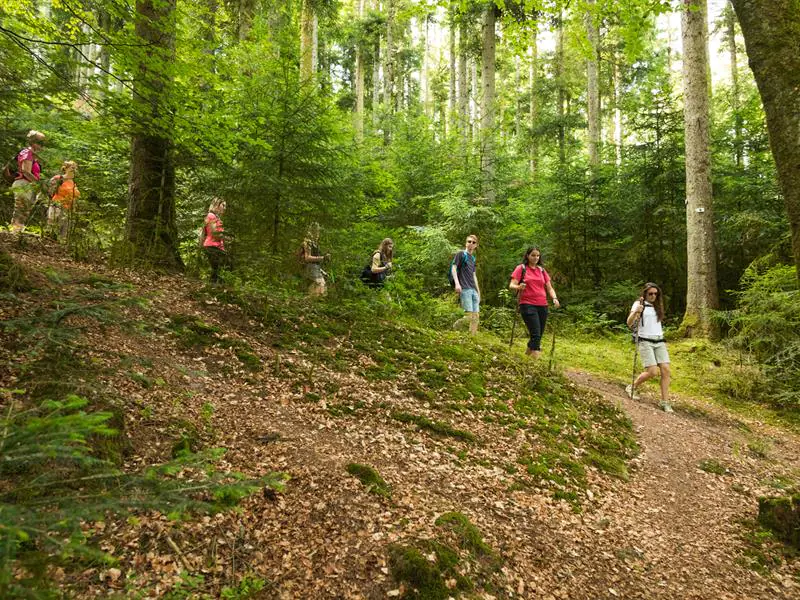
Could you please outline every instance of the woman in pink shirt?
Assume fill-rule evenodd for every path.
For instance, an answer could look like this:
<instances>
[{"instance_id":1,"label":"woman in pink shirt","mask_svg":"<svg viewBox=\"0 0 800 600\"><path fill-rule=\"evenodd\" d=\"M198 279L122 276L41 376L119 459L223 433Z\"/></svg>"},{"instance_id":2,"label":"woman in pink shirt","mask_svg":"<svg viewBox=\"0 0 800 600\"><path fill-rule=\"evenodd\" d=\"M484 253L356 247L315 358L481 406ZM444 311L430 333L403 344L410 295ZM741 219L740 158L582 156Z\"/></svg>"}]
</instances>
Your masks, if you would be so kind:
<instances>
[{"instance_id":1,"label":"woman in pink shirt","mask_svg":"<svg viewBox=\"0 0 800 600\"><path fill-rule=\"evenodd\" d=\"M20 151L17 156L18 168L18 175L12 185L15 201L11 225L12 232L21 233L27 224L39 190L39 182L41 175L41 168L38 155L42 148L45 140L45 134L32 129L27 136L28 146Z\"/></svg>"},{"instance_id":2,"label":"woman in pink shirt","mask_svg":"<svg viewBox=\"0 0 800 600\"><path fill-rule=\"evenodd\" d=\"M209 261L212 270L211 283L217 283L219 279L219 273L220 269L228 265L228 257L225 250L224 237L224 229L221 217L224 213L226 209L226 202L218 196L212 199L204 224L205 238L203 246Z\"/></svg>"},{"instance_id":3,"label":"woman in pink shirt","mask_svg":"<svg viewBox=\"0 0 800 600\"><path fill-rule=\"evenodd\" d=\"M526 354L538 358L541 354L541 343L548 314L547 294L549 293L555 307L561 307L552 285L549 275L542 265L540 250L536 247L530 247L525 253L522 264L518 265L512 274L509 288L518 293L520 313L528 329L530 337L527 347Z\"/></svg>"}]
</instances>

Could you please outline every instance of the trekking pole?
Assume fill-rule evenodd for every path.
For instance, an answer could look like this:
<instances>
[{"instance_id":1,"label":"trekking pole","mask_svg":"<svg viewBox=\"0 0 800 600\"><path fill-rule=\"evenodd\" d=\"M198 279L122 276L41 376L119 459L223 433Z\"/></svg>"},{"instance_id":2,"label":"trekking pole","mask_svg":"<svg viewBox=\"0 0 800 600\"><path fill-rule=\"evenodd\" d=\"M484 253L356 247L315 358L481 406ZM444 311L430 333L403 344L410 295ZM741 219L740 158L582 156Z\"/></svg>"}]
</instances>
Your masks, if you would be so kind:
<instances>
[{"instance_id":1,"label":"trekking pole","mask_svg":"<svg viewBox=\"0 0 800 600\"><path fill-rule=\"evenodd\" d=\"M634 348L633 361L632 374L630 398L632 400L634 399L635 391L634 386L636 378L636 367L638 355L639 336L639 332L638 330L641 313L636 318L633 325L634 333Z\"/></svg>"},{"instance_id":2,"label":"trekking pole","mask_svg":"<svg viewBox=\"0 0 800 600\"><path fill-rule=\"evenodd\" d=\"M552 373L554 362L554 355L556 344L556 329L555 325L556 319L553 318L551 327L552 329L552 339L550 353L548 371ZM555 310L553 315L555 317Z\"/></svg>"},{"instance_id":3,"label":"trekking pole","mask_svg":"<svg viewBox=\"0 0 800 600\"><path fill-rule=\"evenodd\" d=\"M510 335L509 349L511 349L513 344L516 326L517 322L520 311L520 306L519 302L518 293L515 297L516 301L517 299L515 312L512 324L511 337Z\"/></svg>"}]
</instances>

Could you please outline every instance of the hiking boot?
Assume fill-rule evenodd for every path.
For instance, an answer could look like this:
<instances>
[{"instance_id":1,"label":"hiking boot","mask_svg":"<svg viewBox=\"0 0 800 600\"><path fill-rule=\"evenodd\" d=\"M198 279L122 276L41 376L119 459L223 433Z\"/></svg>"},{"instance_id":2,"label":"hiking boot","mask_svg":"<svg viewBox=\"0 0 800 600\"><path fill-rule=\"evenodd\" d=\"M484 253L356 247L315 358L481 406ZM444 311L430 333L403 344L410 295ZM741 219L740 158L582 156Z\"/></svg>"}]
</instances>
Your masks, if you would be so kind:
<instances>
[{"instance_id":1,"label":"hiking boot","mask_svg":"<svg viewBox=\"0 0 800 600\"><path fill-rule=\"evenodd\" d=\"M662 410L667 413L673 413L674 411L671 405L668 401L661 401L659 405Z\"/></svg>"},{"instance_id":2,"label":"hiking boot","mask_svg":"<svg viewBox=\"0 0 800 600\"><path fill-rule=\"evenodd\" d=\"M631 384L627 384L625 388L626 395L630 398L634 400L639 400L640 398L639 394L634 390Z\"/></svg>"}]
</instances>

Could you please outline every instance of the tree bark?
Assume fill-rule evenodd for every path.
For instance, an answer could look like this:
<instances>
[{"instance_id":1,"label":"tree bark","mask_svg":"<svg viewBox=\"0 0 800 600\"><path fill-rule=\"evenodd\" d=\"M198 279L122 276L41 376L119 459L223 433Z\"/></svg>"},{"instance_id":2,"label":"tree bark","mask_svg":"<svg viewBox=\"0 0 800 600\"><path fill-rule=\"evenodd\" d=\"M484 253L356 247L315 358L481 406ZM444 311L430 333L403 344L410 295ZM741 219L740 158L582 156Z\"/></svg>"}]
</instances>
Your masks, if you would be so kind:
<instances>
[{"instance_id":1,"label":"tree bark","mask_svg":"<svg viewBox=\"0 0 800 600\"><path fill-rule=\"evenodd\" d=\"M744 37L749 63L754 75L764 107L771 146L791 230L793 258L798 278L800 282L800 0L732 0Z\"/></svg>"},{"instance_id":2,"label":"tree bark","mask_svg":"<svg viewBox=\"0 0 800 600\"><path fill-rule=\"evenodd\" d=\"M742 138L743 122L740 103L740 90L738 68L738 51L736 43L736 16L731 4L726 6L725 13L726 33L730 65L731 87L731 108L734 120L734 156L736 167L742 167L743 163L743 142Z\"/></svg>"},{"instance_id":3,"label":"tree bark","mask_svg":"<svg viewBox=\"0 0 800 600\"><path fill-rule=\"evenodd\" d=\"M177 249L177 229L175 221L175 180L172 150L173 114L170 99L172 76L169 70L174 61L175 47L175 0L137 0L135 32L146 46L134 67L134 93L133 100L136 117L132 139L128 194L128 206L126 222L126 240L129 244L132 260L156 265L170 269L183 269L183 264Z\"/></svg>"},{"instance_id":4,"label":"tree bark","mask_svg":"<svg viewBox=\"0 0 800 600\"><path fill-rule=\"evenodd\" d=\"M566 163L566 142L565 119L565 112L566 94L564 76L564 34L563 9L559 14L557 25L556 41L555 74L556 84L558 89L557 98L558 134L558 148L559 164L564 167Z\"/></svg>"},{"instance_id":5,"label":"tree bark","mask_svg":"<svg viewBox=\"0 0 800 600\"><path fill-rule=\"evenodd\" d=\"M355 77L355 104L354 125L357 140L362 142L364 127L364 107L365 85L365 76L364 53L363 49L364 43L362 39L359 39L356 44ZM358 18L360 23L363 19L364 13L364 0L358 0Z\"/></svg>"},{"instance_id":6,"label":"tree bark","mask_svg":"<svg viewBox=\"0 0 800 600\"><path fill-rule=\"evenodd\" d=\"M459 28L458 67L459 114L458 118L463 154L466 157L469 140L470 114L469 109L469 99L470 95L469 84L467 49L467 27L463 14Z\"/></svg>"},{"instance_id":7,"label":"tree bark","mask_svg":"<svg viewBox=\"0 0 800 600\"><path fill-rule=\"evenodd\" d=\"M457 65L456 24L455 16L456 12L455 4L452 2L449 10L449 66L450 70L449 77L448 117L445 122L446 130L446 134L451 134L457 130L458 117L456 112L457 102L457 91L456 87L457 73L456 69Z\"/></svg>"},{"instance_id":8,"label":"tree bark","mask_svg":"<svg viewBox=\"0 0 800 600\"><path fill-rule=\"evenodd\" d=\"M592 177L596 177L596 172L600 164L599 150L601 133L600 122L600 97L598 73L599 53L599 28L590 9L585 16L590 55L587 61L587 110L588 132L588 150L589 166L593 173ZM588 0L587 4L594 6L596 0Z\"/></svg>"},{"instance_id":9,"label":"tree bark","mask_svg":"<svg viewBox=\"0 0 800 600\"><path fill-rule=\"evenodd\" d=\"M712 196L709 115L709 92L707 50L707 0L684 0L682 19L686 185L687 261L687 291L686 308L681 329L686 336L712 336L716 333L711 317L711 311L718 307L716 256Z\"/></svg>"},{"instance_id":10,"label":"tree bark","mask_svg":"<svg viewBox=\"0 0 800 600\"><path fill-rule=\"evenodd\" d=\"M481 147L481 167L483 194L489 204L494 203L495 199L494 179L495 169L494 125L495 108L496 41L495 37L496 9L492 1L483 11L482 20L482 68L481 135L480 139Z\"/></svg>"},{"instance_id":11,"label":"tree bark","mask_svg":"<svg viewBox=\"0 0 800 600\"><path fill-rule=\"evenodd\" d=\"M300 19L300 71L301 81L308 81L313 75L315 66L314 33L314 26L315 20L311 0L302 0L301 14Z\"/></svg>"},{"instance_id":12,"label":"tree bark","mask_svg":"<svg viewBox=\"0 0 800 600\"><path fill-rule=\"evenodd\" d=\"M394 35L395 9L394 0L388 0L387 7L386 30L386 38L384 56L384 66L383 70L384 76L384 96L383 100L387 113L393 112L394 84Z\"/></svg>"},{"instance_id":13,"label":"tree bark","mask_svg":"<svg viewBox=\"0 0 800 600\"><path fill-rule=\"evenodd\" d=\"M534 22L532 26L530 45L528 50L529 58L529 117L531 132L530 139L529 162L529 169L532 179L535 179L538 167L538 138L535 131L538 119L537 84L538 62L538 23Z\"/></svg>"}]
</instances>

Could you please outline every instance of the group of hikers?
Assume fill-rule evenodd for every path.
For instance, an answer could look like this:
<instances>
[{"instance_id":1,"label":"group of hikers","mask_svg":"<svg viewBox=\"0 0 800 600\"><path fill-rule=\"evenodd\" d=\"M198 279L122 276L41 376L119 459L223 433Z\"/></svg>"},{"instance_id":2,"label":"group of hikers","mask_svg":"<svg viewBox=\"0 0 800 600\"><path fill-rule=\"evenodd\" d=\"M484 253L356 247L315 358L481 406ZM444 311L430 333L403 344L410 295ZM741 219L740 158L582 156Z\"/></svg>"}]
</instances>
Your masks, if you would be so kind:
<instances>
[{"instance_id":1,"label":"group of hikers","mask_svg":"<svg viewBox=\"0 0 800 600\"><path fill-rule=\"evenodd\" d=\"M645 368L625 389L631 399L638 399L637 387L649 379L660 375L661 408L667 412L673 412L669 400L670 360L663 334L664 305L660 286L648 282L628 313L627 324L633 330L638 353ZM543 264L541 250L534 245L526 249L522 262L510 274L509 289L516 293L517 309L527 328L529 335L525 354L538 359L542 354L541 344L549 312L548 296L556 309L561 307L550 277ZM481 294L476 274L478 235L471 234L466 237L465 247L453 256L448 275L465 315L453 324L457 328L466 323L471 334L478 333ZM331 257L320 249L320 225L314 221L308 228L298 254L308 285L308 295L321 296L326 293L326 274L321 265ZM203 243L212 271L211 282L218 282L220 267L226 264L221 216L227 207L222 199L214 198L205 219L203 231ZM394 241L385 237L371 255L369 261L362 271L360 278L368 287L381 287L392 269Z\"/></svg>"},{"instance_id":2,"label":"group of hikers","mask_svg":"<svg viewBox=\"0 0 800 600\"><path fill-rule=\"evenodd\" d=\"M14 197L14 206L10 230L15 233L23 233L37 207L46 203L47 231L61 240L67 237L80 193L75 182L78 166L76 162L69 160L63 162L59 173L47 179L43 179L43 166L39 155L46 141L46 135L39 131L31 130L26 137L27 143L4 168L4 177L11 180L11 187Z\"/></svg>"}]
</instances>

